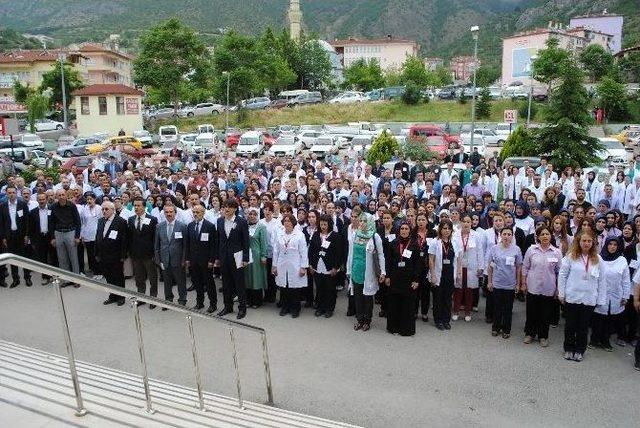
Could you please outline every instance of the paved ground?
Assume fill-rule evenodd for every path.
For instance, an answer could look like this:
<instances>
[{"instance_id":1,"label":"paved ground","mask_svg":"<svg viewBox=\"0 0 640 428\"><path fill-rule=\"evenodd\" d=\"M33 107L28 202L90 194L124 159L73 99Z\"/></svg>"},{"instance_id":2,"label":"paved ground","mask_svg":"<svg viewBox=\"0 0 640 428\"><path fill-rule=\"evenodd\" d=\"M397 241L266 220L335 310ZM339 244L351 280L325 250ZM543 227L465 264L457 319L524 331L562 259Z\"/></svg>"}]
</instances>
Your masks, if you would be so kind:
<instances>
[{"instance_id":1,"label":"paved ground","mask_svg":"<svg viewBox=\"0 0 640 428\"><path fill-rule=\"evenodd\" d=\"M455 322L450 332L440 332L430 323L418 322L416 337L406 338L389 335L384 331L384 320L376 317L370 332L353 332L353 319L344 316L346 299L341 294L336 315L331 319L317 319L306 309L298 320L279 317L274 306L249 311L246 322L266 328L268 334L276 403L283 408L369 427L480 426L611 426L630 427L638 424L640 409L635 405L640 389L640 375L632 369L631 348L616 348L614 352L589 351L583 363L566 362L561 357L562 329L552 330L550 348L521 344L524 304L515 304L513 336L507 340L490 337L489 328L478 315L471 323ZM103 294L89 290L66 288L64 292L77 359L135 373L139 372L135 331L130 307L102 306ZM54 291L35 282L33 288L0 289L0 338L48 351L65 354ZM193 372L186 326L181 316L141 307L150 377L189 386L193 386ZM215 323L199 321L196 325L205 390L235 396L235 388L227 328ZM259 338L247 332L238 332L243 392L246 399L260 402L266 400ZM193 304L195 293L189 293L189 304Z\"/></svg>"}]
</instances>

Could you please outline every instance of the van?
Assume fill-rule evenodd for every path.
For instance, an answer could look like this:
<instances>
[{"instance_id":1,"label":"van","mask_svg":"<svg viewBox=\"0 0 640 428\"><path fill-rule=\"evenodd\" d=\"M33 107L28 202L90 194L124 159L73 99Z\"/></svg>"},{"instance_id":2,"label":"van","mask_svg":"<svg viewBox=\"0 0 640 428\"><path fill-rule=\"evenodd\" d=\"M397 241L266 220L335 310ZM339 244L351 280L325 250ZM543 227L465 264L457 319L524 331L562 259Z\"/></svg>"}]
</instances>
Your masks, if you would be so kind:
<instances>
[{"instance_id":1,"label":"van","mask_svg":"<svg viewBox=\"0 0 640 428\"><path fill-rule=\"evenodd\" d=\"M173 125L168 125L164 126L161 126L159 129L160 144L165 145L174 144L178 143L179 139L178 128Z\"/></svg>"},{"instance_id":2,"label":"van","mask_svg":"<svg viewBox=\"0 0 640 428\"><path fill-rule=\"evenodd\" d=\"M289 91L282 91L278 96L279 99L284 99L288 101L289 101L298 96L304 94L306 94L310 91L306 90L293 90Z\"/></svg>"},{"instance_id":3,"label":"van","mask_svg":"<svg viewBox=\"0 0 640 428\"><path fill-rule=\"evenodd\" d=\"M292 107L294 106L308 104L317 104L322 102L322 96L320 92L315 91L301 94L294 98L288 101L288 106Z\"/></svg>"}]
</instances>

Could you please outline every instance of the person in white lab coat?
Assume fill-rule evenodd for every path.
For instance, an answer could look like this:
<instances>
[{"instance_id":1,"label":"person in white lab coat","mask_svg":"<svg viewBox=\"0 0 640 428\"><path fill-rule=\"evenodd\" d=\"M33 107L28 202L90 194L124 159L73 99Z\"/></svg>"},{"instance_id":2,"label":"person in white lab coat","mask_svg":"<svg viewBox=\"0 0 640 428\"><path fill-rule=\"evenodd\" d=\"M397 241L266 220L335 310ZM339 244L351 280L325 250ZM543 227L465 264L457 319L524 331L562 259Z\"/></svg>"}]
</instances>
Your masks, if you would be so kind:
<instances>
[{"instance_id":1,"label":"person in white lab coat","mask_svg":"<svg viewBox=\"0 0 640 428\"><path fill-rule=\"evenodd\" d=\"M622 249L618 238L608 237L601 254L604 271L604 279L606 286L607 298L605 304L596 306L593 317L591 337L589 347L600 347L610 352L614 350L609 341L611 333L615 328L618 335L618 341L622 341L622 316L631 288L629 268L626 258L622 254Z\"/></svg>"},{"instance_id":2,"label":"person in white lab coat","mask_svg":"<svg viewBox=\"0 0 640 428\"><path fill-rule=\"evenodd\" d=\"M280 312L280 316L284 316L289 313L296 319L299 315L301 307L300 302L300 290L307 286L307 281L306 274L308 267L308 253L306 241L304 235L300 230L294 229L297 222L292 214L288 214L283 217L282 224L283 222L284 230L277 234L273 243L273 261L272 272L276 277L276 284L281 290L283 304Z\"/></svg>"},{"instance_id":3,"label":"person in white lab coat","mask_svg":"<svg viewBox=\"0 0 640 428\"><path fill-rule=\"evenodd\" d=\"M484 264L484 255L482 251L484 236L477 232L471 229L472 219L470 214L463 214L461 220L461 229L453 234L453 245L454 251L457 256L456 277L453 302L453 312L452 321L458 320L460 308L464 303L465 317L465 321L470 323L473 304L473 290L477 289L479 285L479 277L483 276Z\"/></svg>"}]
</instances>

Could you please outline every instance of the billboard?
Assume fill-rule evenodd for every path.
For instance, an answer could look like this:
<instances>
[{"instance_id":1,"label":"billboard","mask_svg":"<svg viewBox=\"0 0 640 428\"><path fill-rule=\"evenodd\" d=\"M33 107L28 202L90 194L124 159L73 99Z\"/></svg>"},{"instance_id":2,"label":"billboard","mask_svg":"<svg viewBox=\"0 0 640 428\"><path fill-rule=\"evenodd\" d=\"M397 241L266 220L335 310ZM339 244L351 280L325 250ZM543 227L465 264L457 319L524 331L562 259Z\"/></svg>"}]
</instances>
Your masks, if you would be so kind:
<instances>
[{"instance_id":1,"label":"billboard","mask_svg":"<svg viewBox=\"0 0 640 428\"><path fill-rule=\"evenodd\" d=\"M530 77L532 70L532 64L531 57L536 54L538 49L532 47L522 48L513 49L512 54L512 78L523 77Z\"/></svg>"}]
</instances>

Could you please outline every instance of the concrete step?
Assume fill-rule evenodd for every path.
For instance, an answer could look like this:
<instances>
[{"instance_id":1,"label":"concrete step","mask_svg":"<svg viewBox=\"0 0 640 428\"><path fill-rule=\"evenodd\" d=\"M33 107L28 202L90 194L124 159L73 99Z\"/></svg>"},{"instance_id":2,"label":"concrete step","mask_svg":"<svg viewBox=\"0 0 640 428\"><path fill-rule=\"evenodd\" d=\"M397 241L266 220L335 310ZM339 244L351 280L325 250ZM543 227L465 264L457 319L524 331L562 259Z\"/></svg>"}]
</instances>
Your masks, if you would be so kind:
<instances>
[{"instance_id":1,"label":"concrete step","mask_svg":"<svg viewBox=\"0 0 640 428\"><path fill-rule=\"evenodd\" d=\"M143 384L140 376L84 362L76 362L85 407L89 413L82 417L75 416L75 400L66 357L0 340L0 411L2 426L39 427L77 426L98 427L126 426L131 427L198 427L207 426L225 428L251 428L255 427L276 428L284 427L301 428L347 428L355 426L288 411L266 405L245 401L243 408L239 408L237 399L211 393L204 392L206 412L199 411L196 389L150 379L150 389L155 413L146 413Z\"/></svg>"}]
</instances>

